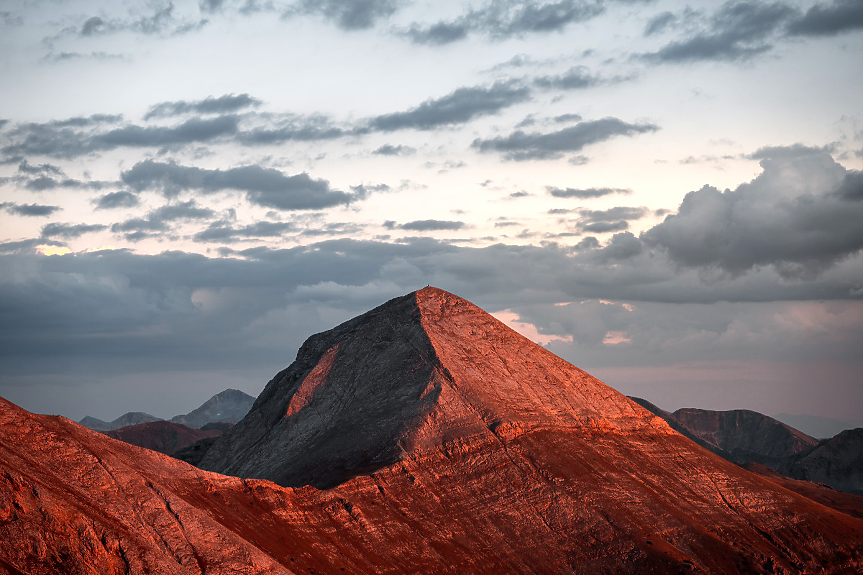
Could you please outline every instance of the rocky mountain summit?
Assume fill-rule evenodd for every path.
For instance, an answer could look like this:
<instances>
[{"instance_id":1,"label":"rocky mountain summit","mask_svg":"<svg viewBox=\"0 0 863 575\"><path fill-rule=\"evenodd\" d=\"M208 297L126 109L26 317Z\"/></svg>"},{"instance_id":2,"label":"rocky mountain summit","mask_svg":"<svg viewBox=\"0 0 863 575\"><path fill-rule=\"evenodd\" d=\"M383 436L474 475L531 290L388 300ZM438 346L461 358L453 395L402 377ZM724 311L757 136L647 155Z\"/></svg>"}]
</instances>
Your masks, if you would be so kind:
<instances>
[{"instance_id":1,"label":"rocky mountain summit","mask_svg":"<svg viewBox=\"0 0 863 575\"><path fill-rule=\"evenodd\" d=\"M646 409L516 333L469 302L433 287L394 300L309 340L300 349L296 361L269 383L247 416L209 449L201 466L239 477L202 471L180 461L110 439L63 418L33 415L0 400L0 572L206 573L851 573L863 569L863 500L847 493L837 499L818 485L753 474L696 445Z\"/></svg>"},{"instance_id":2,"label":"rocky mountain summit","mask_svg":"<svg viewBox=\"0 0 863 575\"><path fill-rule=\"evenodd\" d=\"M195 429L199 429L210 423L229 423L234 424L241 420L248 412L256 399L240 390L228 389L215 395L199 407L187 414L175 416L170 420L174 423L181 424Z\"/></svg>"}]
</instances>

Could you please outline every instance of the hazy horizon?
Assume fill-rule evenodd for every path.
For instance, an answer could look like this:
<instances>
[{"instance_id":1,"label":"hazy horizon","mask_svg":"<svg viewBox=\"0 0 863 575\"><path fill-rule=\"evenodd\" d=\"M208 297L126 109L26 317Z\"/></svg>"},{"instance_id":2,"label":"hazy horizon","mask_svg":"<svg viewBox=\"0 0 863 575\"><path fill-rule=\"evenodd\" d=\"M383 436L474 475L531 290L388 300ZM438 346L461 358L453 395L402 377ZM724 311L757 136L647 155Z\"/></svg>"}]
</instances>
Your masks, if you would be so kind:
<instances>
[{"instance_id":1,"label":"hazy horizon","mask_svg":"<svg viewBox=\"0 0 863 575\"><path fill-rule=\"evenodd\" d=\"M276 373L291 363L302 341L388 300L431 284L461 296L618 390L665 408L746 409L857 421L863 409L863 76L863 5L854 1L498 0L435 2L396 0L104 2L36 2L0 8L0 303L0 395L31 411L110 420L130 410L167 418L189 411L226 387L257 395Z\"/></svg>"}]
</instances>

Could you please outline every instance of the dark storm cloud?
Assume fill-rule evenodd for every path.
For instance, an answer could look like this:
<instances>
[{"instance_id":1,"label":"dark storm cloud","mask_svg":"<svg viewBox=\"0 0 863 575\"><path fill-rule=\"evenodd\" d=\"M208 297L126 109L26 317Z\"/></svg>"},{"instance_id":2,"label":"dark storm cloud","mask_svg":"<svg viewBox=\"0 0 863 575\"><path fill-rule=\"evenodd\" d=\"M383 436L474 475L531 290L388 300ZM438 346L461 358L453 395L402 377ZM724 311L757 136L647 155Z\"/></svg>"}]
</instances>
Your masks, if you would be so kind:
<instances>
[{"instance_id":1,"label":"dark storm cloud","mask_svg":"<svg viewBox=\"0 0 863 575\"><path fill-rule=\"evenodd\" d=\"M465 228L465 223L460 221L438 220L428 219L430 220L420 220L408 222L400 225L393 221L388 221L384 222L383 226L388 229L401 229L411 231L432 231L459 230Z\"/></svg>"},{"instance_id":2,"label":"dark storm cloud","mask_svg":"<svg viewBox=\"0 0 863 575\"><path fill-rule=\"evenodd\" d=\"M863 4L858 0L836 0L831 3L818 3L810 7L802 17L791 22L788 28L788 33L792 35L809 36L822 36L833 35L858 29L863 29Z\"/></svg>"},{"instance_id":3,"label":"dark storm cloud","mask_svg":"<svg viewBox=\"0 0 863 575\"><path fill-rule=\"evenodd\" d=\"M210 97L196 101L181 101L163 102L152 106L144 117L145 120L156 118L176 116L192 113L201 114L226 114L235 112L245 109L259 106L262 102L246 93L237 95L231 94L215 97Z\"/></svg>"},{"instance_id":4,"label":"dark storm cloud","mask_svg":"<svg viewBox=\"0 0 863 575\"><path fill-rule=\"evenodd\" d=\"M733 0L722 5L708 21L705 29L687 39L668 43L656 52L642 55L644 59L657 63L682 63L708 60L727 61L745 60L766 52L773 47L769 42L786 23L797 14L796 8L782 2L768 3L757 0L751 1L737 1Z\"/></svg>"},{"instance_id":5,"label":"dark storm cloud","mask_svg":"<svg viewBox=\"0 0 863 575\"><path fill-rule=\"evenodd\" d=\"M41 234L41 238L53 238L72 239L77 238L85 234L100 231L108 228L107 226L99 224L79 224L61 223L53 222L42 227Z\"/></svg>"},{"instance_id":6,"label":"dark storm cloud","mask_svg":"<svg viewBox=\"0 0 863 575\"><path fill-rule=\"evenodd\" d=\"M378 155L395 156L409 156L416 153L416 149L410 146L385 144L372 151L372 154Z\"/></svg>"},{"instance_id":7,"label":"dark storm cloud","mask_svg":"<svg viewBox=\"0 0 863 575\"><path fill-rule=\"evenodd\" d=\"M0 203L0 207L9 213L14 215L35 217L48 216L63 209L58 206L37 204L19 204L12 202L5 202Z\"/></svg>"},{"instance_id":8,"label":"dark storm cloud","mask_svg":"<svg viewBox=\"0 0 863 575\"><path fill-rule=\"evenodd\" d=\"M847 171L833 161L827 151L813 150L807 154L799 147L761 151L763 172L751 182L723 192L708 185L685 196L676 214L667 216L663 222L643 234L642 238L648 245L664 249L676 264L691 267L716 268L732 275L741 275L759 266L772 266L782 277L793 278L813 277L863 249L863 202L849 200L859 193L860 173Z\"/></svg>"},{"instance_id":9,"label":"dark storm cloud","mask_svg":"<svg viewBox=\"0 0 863 575\"><path fill-rule=\"evenodd\" d=\"M288 176L277 170L251 165L225 170L212 170L146 160L137 164L121 174L122 180L134 190L158 190L168 197L176 196L183 190L199 190L205 193L233 190L244 192L249 203L281 210L297 210L320 209L347 204L363 198L358 194L351 194L331 189L328 181L314 179L305 173Z\"/></svg>"},{"instance_id":10,"label":"dark storm cloud","mask_svg":"<svg viewBox=\"0 0 863 575\"><path fill-rule=\"evenodd\" d=\"M123 190L124 191L110 192L100 197L93 201L97 209L106 209L127 208L136 207L140 202L137 196L131 192Z\"/></svg>"},{"instance_id":11,"label":"dark storm cloud","mask_svg":"<svg viewBox=\"0 0 863 575\"><path fill-rule=\"evenodd\" d=\"M630 124L612 116L598 120L582 122L576 125L551 133L526 133L520 130L507 136L483 140L475 139L471 146L481 152L489 152L493 151L503 153L505 159L519 161L539 159L556 159L562 157L565 152L579 151L586 146L607 140L617 136L631 136L636 134L653 132L659 130L658 126L651 124Z\"/></svg>"},{"instance_id":12,"label":"dark storm cloud","mask_svg":"<svg viewBox=\"0 0 863 575\"><path fill-rule=\"evenodd\" d=\"M229 222L219 221L211 224L204 230L193 236L194 241L204 243L231 243L239 241L252 239L281 237L285 233L297 230L297 225L291 222L275 222L261 221L249 225L236 227Z\"/></svg>"},{"instance_id":13,"label":"dark storm cloud","mask_svg":"<svg viewBox=\"0 0 863 575\"><path fill-rule=\"evenodd\" d=\"M192 118L178 125L165 127L127 125L105 131L98 131L102 124L116 121L102 118L117 118L112 116L101 117L95 120L91 118L74 118L67 120L42 124L29 123L18 126L8 135L12 142L0 148L3 153L9 155L44 155L62 158L74 158L94 152L105 151L123 147L171 147L188 144L208 142L236 134L239 120L234 116L222 116L210 119Z\"/></svg>"},{"instance_id":14,"label":"dark storm cloud","mask_svg":"<svg viewBox=\"0 0 863 575\"><path fill-rule=\"evenodd\" d=\"M561 198L571 198L584 199L597 198L615 194L631 194L632 190L628 189L614 188L602 187L604 188L591 188L581 189L567 188L563 189L547 185L546 189L548 194L554 197Z\"/></svg>"},{"instance_id":15,"label":"dark storm cloud","mask_svg":"<svg viewBox=\"0 0 863 575\"><path fill-rule=\"evenodd\" d=\"M527 101L530 97L530 90L516 82L509 81L496 83L489 87L470 87L460 88L448 95L440 98L427 100L415 108L407 111L382 115L372 119L369 124L372 129L380 131L391 131L403 129L429 130L444 126L466 123L478 117L495 114L505 108Z\"/></svg>"},{"instance_id":16,"label":"dark storm cloud","mask_svg":"<svg viewBox=\"0 0 863 575\"><path fill-rule=\"evenodd\" d=\"M292 7L285 13L286 18L298 14L317 14L335 23L339 27L345 30L359 30L371 28L379 21L387 19L400 7L401 1L397 0L302 0Z\"/></svg>"},{"instance_id":17,"label":"dark storm cloud","mask_svg":"<svg viewBox=\"0 0 863 575\"><path fill-rule=\"evenodd\" d=\"M584 0L562 0L555 2L542 2L518 0L492 0L480 7L471 9L455 19L427 24L414 23L404 35L416 44L442 45L466 38L469 33L477 33L499 40L533 34L559 32L572 24L588 20L602 13L604 9L604 2Z\"/></svg>"}]
</instances>

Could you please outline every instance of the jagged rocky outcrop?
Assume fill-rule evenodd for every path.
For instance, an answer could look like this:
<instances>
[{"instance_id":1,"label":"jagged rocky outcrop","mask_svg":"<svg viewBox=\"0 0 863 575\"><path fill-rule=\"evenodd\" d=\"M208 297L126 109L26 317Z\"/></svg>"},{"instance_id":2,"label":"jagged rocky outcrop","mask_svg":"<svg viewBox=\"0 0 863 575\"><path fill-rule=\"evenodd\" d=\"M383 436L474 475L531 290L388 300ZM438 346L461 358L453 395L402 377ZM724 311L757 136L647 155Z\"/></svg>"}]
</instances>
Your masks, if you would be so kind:
<instances>
[{"instance_id":1,"label":"jagged rocky outcrop","mask_svg":"<svg viewBox=\"0 0 863 575\"><path fill-rule=\"evenodd\" d=\"M863 565L863 521L824 500L820 502L733 465L675 432L662 420L580 370L516 334L468 302L440 290L429 288L390 302L331 331L309 338L294 363L269 384L247 417L215 443L204 460L246 473L267 473L285 484L315 483L330 489L281 487L267 480L234 478L198 470L178 460L109 439L62 418L34 415L0 401L0 555L9 569L30 573L76 572L173 573L743 573L858 573Z\"/></svg>"},{"instance_id":2,"label":"jagged rocky outcrop","mask_svg":"<svg viewBox=\"0 0 863 575\"><path fill-rule=\"evenodd\" d=\"M222 434L223 430L213 429L195 429L176 423L165 421L156 421L124 427L116 430L104 432L108 436L118 440L169 455L198 441L205 438L215 438Z\"/></svg>"},{"instance_id":3,"label":"jagged rocky outcrop","mask_svg":"<svg viewBox=\"0 0 863 575\"><path fill-rule=\"evenodd\" d=\"M161 418L142 412L128 412L123 415L110 422L106 422L97 418L90 416L86 416L78 422L84 426L96 431L111 431L127 426L156 421L161 421Z\"/></svg>"},{"instance_id":4,"label":"jagged rocky outcrop","mask_svg":"<svg viewBox=\"0 0 863 575\"><path fill-rule=\"evenodd\" d=\"M228 389L217 394L188 414L174 416L171 421L179 424L198 429L209 423L236 423L246 415L256 399L240 390Z\"/></svg>"}]
</instances>

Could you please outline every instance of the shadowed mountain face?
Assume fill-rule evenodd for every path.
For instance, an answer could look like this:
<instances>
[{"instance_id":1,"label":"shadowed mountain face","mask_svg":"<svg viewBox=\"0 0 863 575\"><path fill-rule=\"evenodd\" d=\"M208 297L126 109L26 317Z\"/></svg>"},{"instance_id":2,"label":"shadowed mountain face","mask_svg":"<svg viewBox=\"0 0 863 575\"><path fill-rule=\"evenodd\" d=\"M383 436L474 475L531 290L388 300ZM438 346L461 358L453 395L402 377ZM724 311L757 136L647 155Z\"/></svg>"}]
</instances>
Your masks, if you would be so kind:
<instances>
[{"instance_id":1,"label":"shadowed mountain face","mask_svg":"<svg viewBox=\"0 0 863 575\"><path fill-rule=\"evenodd\" d=\"M833 488L863 496L863 427L844 431L832 438L821 441L814 447L780 462L776 467L778 471L790 477L797 479L823 483Z\"/></svg>"},{"instance_id":2,"label":"shadowed mountain face","mask_svg":"<svg viewBox=\"0 0 863 575\"><path fill-rule=\"evenodd\" d=\"M204 463L247 476L269 476L285 484L333 486L329 489L280 487L266 480L232 478L202 471L165 456L111 440L62 418L33 415L0 401L0 555L11 568L25 572L238 573L652 573L850 573L863 568L863 521L839 509L858 509L852 498L832 507L744 470L695 445L657 417L580 370L516 334L468 302L440 290L429 288L392 301L305 343L293 364L270 382L248 415L209 450Z\"/></svg>"},{"instance_id":3,"label":"shadowed mountain face","mask_svg":"<svg viewBox=\"0 0 863 575\"><path fill-rule=\"evenodd\" d=\"M216 437L222 434L221 430L209 430L193 429L183 425L165 421L157 421L128 426L115 430L104 432L108 436L118 440L169 455L202 439Z\"/></svg>"},{"instance_id":4,"label":"shadowed mountain face","mask_svg":"<svg viewBox=\"0 0 863 575\"><path fill-rule=\"evenodd\" d=\"M256 399L240 390L228 389L214 396L195 410L185 415L178 415L172 418L172 422L198 429L209 423L223 422L228 423L236 423L246 415Z\"/></svg>"}]
</instances>

